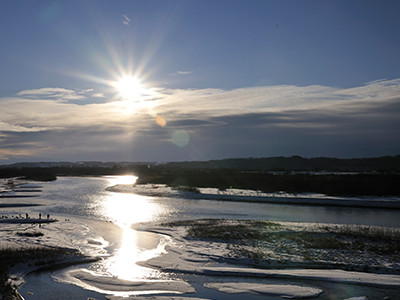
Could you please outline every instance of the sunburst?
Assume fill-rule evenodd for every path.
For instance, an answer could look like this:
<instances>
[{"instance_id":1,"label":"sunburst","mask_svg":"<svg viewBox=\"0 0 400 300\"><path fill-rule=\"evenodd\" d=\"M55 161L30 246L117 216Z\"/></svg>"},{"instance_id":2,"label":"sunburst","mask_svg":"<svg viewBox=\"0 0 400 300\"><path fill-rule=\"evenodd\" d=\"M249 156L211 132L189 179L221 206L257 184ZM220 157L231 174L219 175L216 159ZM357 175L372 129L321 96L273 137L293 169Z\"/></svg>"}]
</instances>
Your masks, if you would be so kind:
<instances>
[{"instance_id":1,"label":"sunburst","mask_svg":"<svg viewBox=\"0 0 400 300\"><path fill-rule=\"evenodd\" d=\"M132 76L124 76L118 80L112 83L112 84L117 90L120 96L123 100L137 101L140 97L147 94L147 90L142 83L139 78Z\"/></svg>"}]
</instances>

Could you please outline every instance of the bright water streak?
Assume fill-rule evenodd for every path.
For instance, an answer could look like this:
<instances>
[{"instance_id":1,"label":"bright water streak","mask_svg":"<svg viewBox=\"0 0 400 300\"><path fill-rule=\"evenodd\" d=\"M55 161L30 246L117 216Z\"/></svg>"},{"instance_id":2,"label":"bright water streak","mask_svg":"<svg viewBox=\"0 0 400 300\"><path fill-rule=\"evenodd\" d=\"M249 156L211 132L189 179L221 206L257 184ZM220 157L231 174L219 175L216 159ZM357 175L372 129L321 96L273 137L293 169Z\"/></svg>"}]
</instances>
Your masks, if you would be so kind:
<instances>
[{"instance_id":1,"label":"bright water streak","mask_svg":"<svg viewBox=\"0 0 400 300\"><path fill-rule=\"evenodd\" d=\"M121 243L119 249L114 253L112 257L104 261L99 268L103 268L113 276L126 280L133 280L139 277L150 276L153 271L147 268L144 268L136 264L139 261L144 261L163 253L163 247L158 247L154 249L144 250L139 248L138 232L132 229L133 224L152 221L160 212L161 207L155 203L148 201L147 197L137 195L127 194L111 193L101 202L101 214L110 219L123 230ZM118 184L132 184L137 178L133 176L120 176L116 177L108 178L111 185Z\"/></svg>"},{"instance_id":2,"label":"bright water streak","mask_svg":"<svg viewBox=\"0 0 400 300\"><path fill-rule=\"evenodd\" d=\"M105 202L112 206L112 202L122 198L121 203L139 203L130 210L118 211L132 223L143 222L144 216L140 216L144 212L148 212L146 221L165 222L186 219L213 218L252 219L282 221L332 223L343 224L355 224L400 227L399 216L400 210L341 207L309 206L305 205L287 205L220 201L162 197L143 197L133 194L112 193L105 190L109 186L117 182L117 177L111 177L114 183L110 184L110 177L60 177L54 182L43 184L43 192L40 198L50 206L50 212L57 214L88 217L93 219L113 221L120 218L111 217L111 212L105 213ZM138 219L130 218L129 212Z\"/></svg>"}]
</instances>

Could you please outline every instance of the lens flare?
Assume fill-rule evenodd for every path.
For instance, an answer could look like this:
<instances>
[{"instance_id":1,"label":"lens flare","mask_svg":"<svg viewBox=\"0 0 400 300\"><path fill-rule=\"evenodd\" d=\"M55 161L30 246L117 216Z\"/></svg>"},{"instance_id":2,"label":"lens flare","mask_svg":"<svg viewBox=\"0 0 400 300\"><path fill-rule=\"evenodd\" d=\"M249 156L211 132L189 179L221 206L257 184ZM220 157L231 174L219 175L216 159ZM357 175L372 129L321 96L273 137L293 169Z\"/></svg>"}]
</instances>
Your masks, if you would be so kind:
<instances>
[{"instance_id":1,"label":"lens flare","mask_svg":"<svg viewBox=\"0 0 400 300\"><path fill-rule=\"evenodd\" d=\"M189 143L190 139L190 137L186 130L180 129L182 130L175 130L172 135L172 141L176 146L180 147L184 147Z\"/></svg>"},{"instance_id":2,"label":"lens flare","mask_svg":"<svg viewBox=\"0 0 400 300\"><path fill-rule=\"evenodd\" d=\"M166 120L162 117L158 115L155 117L156 124L157 123L159 126L164 127L166 124Z\"/></svg>"}]
</instances>

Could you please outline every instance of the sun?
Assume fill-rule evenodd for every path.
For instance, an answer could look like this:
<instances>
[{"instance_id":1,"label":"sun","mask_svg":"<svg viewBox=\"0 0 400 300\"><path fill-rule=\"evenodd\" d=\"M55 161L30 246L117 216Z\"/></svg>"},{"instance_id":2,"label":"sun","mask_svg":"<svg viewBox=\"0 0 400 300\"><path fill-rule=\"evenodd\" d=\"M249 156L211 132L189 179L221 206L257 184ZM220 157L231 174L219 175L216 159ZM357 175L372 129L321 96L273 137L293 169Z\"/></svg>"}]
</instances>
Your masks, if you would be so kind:
<instances>
[{"instance_id":1,"label":"sun","mask_svg":"<svg viewBox=\"0 0 400 300\"><path fill-rule=\"evenodd\" d=\"M151 114L153 114L153 108L158 104L153 100L158 98L160 94L155 87L149 87L149 82L144 82L142 77L129 74L125 74L119 77L115 77L116 81L108 81L108 85L114 89L116 93L114 100L115 102L121 109L125 114L130 114L144 110L147 110Z\"/></svg>"},{"instance_id":2,"label":"sun","mask_svg":"<svg viewBox=\"0 0 400 300\"><path fill-rule=\"evenodd\" d=\"M117 90L122 99L131 101L138 100L138 98L146 94L146 89L139 79L137 77L131 76L124 76L112 84Z\"/></svg>"}]
</instances>

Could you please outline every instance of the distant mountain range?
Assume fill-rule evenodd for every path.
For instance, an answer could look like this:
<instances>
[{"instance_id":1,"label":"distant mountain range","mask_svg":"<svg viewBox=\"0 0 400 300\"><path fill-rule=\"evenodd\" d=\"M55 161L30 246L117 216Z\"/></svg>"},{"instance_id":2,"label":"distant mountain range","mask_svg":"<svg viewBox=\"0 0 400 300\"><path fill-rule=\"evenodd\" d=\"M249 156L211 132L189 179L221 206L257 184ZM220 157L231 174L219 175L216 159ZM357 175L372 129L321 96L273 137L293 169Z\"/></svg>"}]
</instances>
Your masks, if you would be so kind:
<instances>
[{"instance_id":1,"label":"distant mountain range","mask_svg":"<svg viewBox=\"0 0 400 300\"><path fill-rule=\"evenodd\" d=\"M400 172L400 155L369 158L360 158L346 159L319 157L315 158L304 158L300 156L259 158L234 158L217 160L201 161L171 162L166 163L148 162L101 162L97 161L77 162L40 162L18 163L7 165L0 165L0 169L51 168L86 168L125 169L141 167L157 168L208 169L233 169L249 171L284 171L296 171L319 172L327 171L332 172Z\"/></svg>"}]
</instances>

